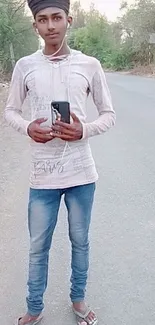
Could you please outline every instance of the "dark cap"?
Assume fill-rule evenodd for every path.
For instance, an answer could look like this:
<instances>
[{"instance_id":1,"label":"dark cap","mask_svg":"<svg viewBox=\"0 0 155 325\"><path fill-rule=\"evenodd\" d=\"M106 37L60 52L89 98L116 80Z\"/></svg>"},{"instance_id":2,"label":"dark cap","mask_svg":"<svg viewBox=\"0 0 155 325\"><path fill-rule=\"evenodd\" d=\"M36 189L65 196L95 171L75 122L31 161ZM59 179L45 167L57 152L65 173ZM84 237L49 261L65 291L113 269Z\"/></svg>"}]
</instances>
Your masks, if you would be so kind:
<instances>
[{"instance_id":1,"label":"dark cap","mask_svg":"<svg viewBox=\"0 0 155 325\"><path fill-rule=\"evenodd\" d=\"M34 17L35 17L38 12L42 10L50 7L54 7L59 8L65 11L66 14L68 15L70 7L70 0L28 0L28 5L30 9L31 10Z\"/></svg>"}]
</instances>

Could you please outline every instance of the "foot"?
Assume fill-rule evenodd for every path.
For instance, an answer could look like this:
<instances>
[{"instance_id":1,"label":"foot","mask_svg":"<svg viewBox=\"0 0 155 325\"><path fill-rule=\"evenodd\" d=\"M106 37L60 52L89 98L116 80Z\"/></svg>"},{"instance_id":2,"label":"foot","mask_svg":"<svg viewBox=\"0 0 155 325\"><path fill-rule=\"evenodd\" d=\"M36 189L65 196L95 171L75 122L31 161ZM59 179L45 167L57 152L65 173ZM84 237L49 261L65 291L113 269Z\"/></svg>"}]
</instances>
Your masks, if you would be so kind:
<instances>
[{"instance_id":1,"label":"foot","mask_svg":"<svg viewBox=\"0 0 155 325\"><path fill-rule=\"evenodd\" d=\"M86 318L85 319L85 320L80 319L82 320L77 324L82 325L86 325L93 324L96 320L96 316L94 312L92 311L90 311ZM85 302L83 301L84 302L74 303L73 302L73 306L74 310L82 314L83 315L85 315L88 308Z\"/></svg>"},{"instance_id":2,"label":"foot","mask_svg":"<svg viewBox=\"0 0 155 325\"><path fill-rule=\"evenodd\" d=\"M36 321L38 319L39 315L37 316L32 316L28 314L27 314L19 320L19 325L24 325L29 323L33 321Z\"/></svg>"}]
</instances>

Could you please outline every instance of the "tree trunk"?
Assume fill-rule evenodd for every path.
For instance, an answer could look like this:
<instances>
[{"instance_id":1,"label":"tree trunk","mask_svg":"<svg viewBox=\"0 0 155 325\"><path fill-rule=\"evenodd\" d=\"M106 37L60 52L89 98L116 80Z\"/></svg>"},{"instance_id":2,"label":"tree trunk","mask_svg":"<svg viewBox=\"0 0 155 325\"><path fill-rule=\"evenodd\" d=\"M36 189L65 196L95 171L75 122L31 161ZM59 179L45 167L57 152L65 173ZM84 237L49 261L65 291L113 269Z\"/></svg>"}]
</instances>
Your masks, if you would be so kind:
<instances>
[{"instance_id":1,"label":"tree trunk","mask_svg":"<svg viewBox=\"0 0 155 325\"><path fill-rule=\"evenodd\" d=\"M14 69L16 61L15 63L15 57L14 52L13 45L14 44L10 43L10 55L11 59L12 69Z\"/></svg>"}]
</instances>

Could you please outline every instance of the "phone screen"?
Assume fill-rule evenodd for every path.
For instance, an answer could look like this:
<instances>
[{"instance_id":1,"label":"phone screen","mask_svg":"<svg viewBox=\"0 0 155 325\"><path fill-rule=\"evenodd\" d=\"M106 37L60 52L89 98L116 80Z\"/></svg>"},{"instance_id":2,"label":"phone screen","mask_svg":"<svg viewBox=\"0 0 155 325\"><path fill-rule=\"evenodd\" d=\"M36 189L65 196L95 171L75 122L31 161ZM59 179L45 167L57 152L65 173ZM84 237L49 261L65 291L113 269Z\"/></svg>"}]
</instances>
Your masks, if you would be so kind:
<instances>
[{"instance_id":1,"label":"phone screen","mask_svg":"<svg viewBox=\"0 0 155 325\"><path fill-rule=\"evenodd\" d=\"M52 107L52 111L54 108L55 113L58 112L61 116L61 121L66 123L70 124L70 106L69 102L64 102L66 101L62 102L56 101L54 103L53 101L51 105ZM53 115L53 112L52 113Z\"/></svg>"}]
</instances>

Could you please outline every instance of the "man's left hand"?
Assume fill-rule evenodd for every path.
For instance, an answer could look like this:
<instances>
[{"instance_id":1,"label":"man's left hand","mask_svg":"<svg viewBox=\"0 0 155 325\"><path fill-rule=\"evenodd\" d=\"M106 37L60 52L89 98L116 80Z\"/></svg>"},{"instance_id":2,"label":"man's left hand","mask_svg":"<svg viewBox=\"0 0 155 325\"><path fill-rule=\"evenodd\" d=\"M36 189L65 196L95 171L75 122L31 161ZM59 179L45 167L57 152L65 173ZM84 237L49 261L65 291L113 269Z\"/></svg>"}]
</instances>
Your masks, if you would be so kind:
<instances>
[{"instance_id":1,"label":"man's left hand","mask_svg":"<svg viewBox=\"0 0 155 325\"><path fill-rule=\"evenodd\" d=\"M73 113L71 113L71 116L73 120L73 123L70 124L57 120L54 126L52 126L52 131L51 135L55 137L55 138L59 138L66 141L76 141L81 139L83 135L83 129L82 124L77 116Z\"/></svg>"}]
</instances>

